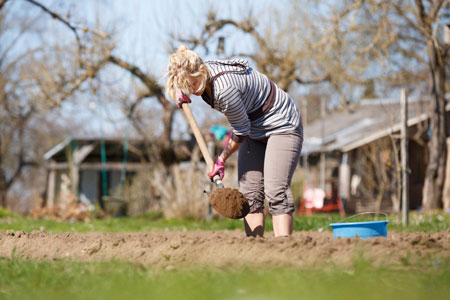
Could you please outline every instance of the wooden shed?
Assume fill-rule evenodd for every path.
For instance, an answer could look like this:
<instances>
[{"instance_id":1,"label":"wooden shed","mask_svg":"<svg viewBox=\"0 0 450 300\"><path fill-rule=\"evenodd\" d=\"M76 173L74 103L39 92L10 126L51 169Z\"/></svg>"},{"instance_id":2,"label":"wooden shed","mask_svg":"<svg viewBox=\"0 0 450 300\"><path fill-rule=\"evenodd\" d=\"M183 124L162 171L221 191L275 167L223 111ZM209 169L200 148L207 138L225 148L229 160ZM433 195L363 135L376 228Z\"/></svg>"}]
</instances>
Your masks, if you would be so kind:
<instances>
[{"instance_id":1,"label":"wooden shed","mask_svg":"<svg viewBox=\"0 0 450 300\"><path fill-rule=\"evenodd\" d=\"M399 99L367 99L360 102L357 106L340 111L332 112L325 117L305 126L304 131L304 143L302 151L303 165L307 174L309 184L319 186L324 182L335 181L339 189L339 195L346 200L347 211L368 211L376 208L375 197L364 195L358 191L358 184L367 174L361 167L363 159L373 144L388 139L392 141L399 138L401 126L401 112ZM409 181L410 209L420 209L427 159L427 143L431 135L429 124L429 115L430 97L422 96L418 97L410 97L408 101L408 125ZM382 196L381 209L387 211L398 210L399 200L395 195L400 183L393 177L390 181L390 191L384 191ZM445 107L450 119L450 103ZM395 162L387 160L385 164L391 164L394 169ZM379 168L386 167L380 164ZM450 98L448 93L445 98Z\"/></svg>"},{"instance_id":2,"label":"wooden shed","mask_svg":"<svg viewBox=\"0 0 450 300\"><path fill-rule=\"evenodd\" d=\"M71 194L87 204L104 206L103 200L108 196L120 197L124 185L137 171L149 168L148 161L144 153L145 146L143 141L123 139L105 138L79 138L69 137L48 151L44 156L46 163L47 175L46 202L47 206L64 205L68 200Z\"/></svg>"}]
</instances>

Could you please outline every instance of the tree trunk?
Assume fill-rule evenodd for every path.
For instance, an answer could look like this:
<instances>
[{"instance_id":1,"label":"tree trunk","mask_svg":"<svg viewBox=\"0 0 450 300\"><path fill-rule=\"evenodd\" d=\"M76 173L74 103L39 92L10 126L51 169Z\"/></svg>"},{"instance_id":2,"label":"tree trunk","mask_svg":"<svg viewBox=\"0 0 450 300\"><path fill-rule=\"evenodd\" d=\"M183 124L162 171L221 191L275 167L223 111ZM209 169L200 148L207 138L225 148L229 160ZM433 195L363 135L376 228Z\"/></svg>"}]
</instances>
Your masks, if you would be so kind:
<instances>
[{"instance_id":1,"label":"tree trunk","mask_svg":"<svg viewBox=\"0 0 450 300\"><path fill-rule=\"evenodd\" d=\"M7 202L7 194L6 190L0 189L0 207L5 208L6 208Z\"/></svg>"},{"instance_id":2,"label":"tree trunk","mask_svg":"<svg viewBox=\"0 0 450 300\"><path fill-rule=\"evenodd\" d=\"M429 59L429 65L432 78L432 112L430 117L431 121L431 139L428 146L429 152L428 163L426 172L423 192L422 207L426 211L439 208L442 200L443 186L445 177L446 155L447 148L446 145L446 136L447 138L446 127L445 98L445 58L439 53L439 49L436 48L432 41L429 41L427 48Z\"/></svg>"},{"instance_id":3,"label":"tree trunk","mask_svg":"<svg viewBox=\"0 0 450 300\"><path fill-rule=\"evenodd\" d=\"M8 0L0 0L0 11L1 11L3 7L6 3Z\"/></svg>"},{"instance_id":4,"label":"tree trunk","mask_svg":"<svg viewBox=\"0 0 450 300\"><path fill-rule=\"evenodd\" d=\"M445 182L443 192L443 204L444 212L450 212L450 156L450 151L447 150L446 175L445 180ZM450 147L450 138L447 138L447 149L449 149Z\"/></svg>"},{"instance_id":5,"label":"tree trunk","mask_svg":"<svg viewBox=\"0 0 450 300\"><path fill-rule=\"evenodd\" d=\"M0 206L4 208L6 208L6 200L7 190L6 176L4 172L1 168L1 165L0 167Z\"/></svg>"},{"instance_id":6,"label":"tree trunk","mask_svg":"<svg viewBox=\"0 0 450 300\"><path fill-rule=\"evenodd\" d=\"M376 198L375 205L375 210L376 212L380 212L384 195L385 193L385 189L383 184L381 187L381 192L380 190Z\"/></svg>"},{"instance_id":7,"label":"tree trunk","mask_svg":"<svg viewBox=\"0 0 450 300\"><path fill-rule=\"evenodd\" d=\"M174 115L175 110L173 106L167 105L164 108L162 119L163 123L163 131L159 139L159 153L162 161L164 165L169 166L173 164L175 160L175 155L173 147L173 143L171 135L172 131L172 127Z\"/></svg>"}]
</instances>

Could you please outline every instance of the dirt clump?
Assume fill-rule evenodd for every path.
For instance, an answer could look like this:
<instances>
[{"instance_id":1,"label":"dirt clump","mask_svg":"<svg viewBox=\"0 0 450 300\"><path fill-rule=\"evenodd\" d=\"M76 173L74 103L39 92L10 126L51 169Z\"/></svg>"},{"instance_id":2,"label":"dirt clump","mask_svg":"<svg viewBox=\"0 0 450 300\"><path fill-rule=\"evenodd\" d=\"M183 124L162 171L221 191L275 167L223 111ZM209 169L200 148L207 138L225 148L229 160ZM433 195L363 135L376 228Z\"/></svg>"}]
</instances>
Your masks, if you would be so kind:
<instances>
[{"instance_id":1,"label":"dirt clump","mask_svg":"<svg viewBox=\"0 0 450 300\"><path fill-rule=\"evenodd\" d=\"M224 216L228 218L235 219L239 219L245 217L249 213L250 209L248 201L243 194L236 189L226 188L219 188L221 189L216 189L209 195L209 199L212 206L217 212Z\"/></svg>"}]
</instances>

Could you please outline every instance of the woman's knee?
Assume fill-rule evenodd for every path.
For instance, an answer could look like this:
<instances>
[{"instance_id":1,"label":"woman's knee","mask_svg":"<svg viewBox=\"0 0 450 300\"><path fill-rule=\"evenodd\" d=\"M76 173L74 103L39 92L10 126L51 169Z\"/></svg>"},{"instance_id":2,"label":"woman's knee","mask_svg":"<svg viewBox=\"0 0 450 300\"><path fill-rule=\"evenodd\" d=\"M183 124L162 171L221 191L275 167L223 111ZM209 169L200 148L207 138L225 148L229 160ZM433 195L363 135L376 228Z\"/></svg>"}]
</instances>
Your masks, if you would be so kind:
<instances>
[{"instance_id":1,"label":"woman's knee","mask_svg":"<svg viewBox=\"0 0 450 300\"><path fill-rule=\"evenodd\" d=\"M294 200L293 202L292 196L289 189L289 186L285 185L282 185L270 188L266 188L265 193L271 215L276 215L292 213L295 209Z\"/></svg>"}]
</instances>

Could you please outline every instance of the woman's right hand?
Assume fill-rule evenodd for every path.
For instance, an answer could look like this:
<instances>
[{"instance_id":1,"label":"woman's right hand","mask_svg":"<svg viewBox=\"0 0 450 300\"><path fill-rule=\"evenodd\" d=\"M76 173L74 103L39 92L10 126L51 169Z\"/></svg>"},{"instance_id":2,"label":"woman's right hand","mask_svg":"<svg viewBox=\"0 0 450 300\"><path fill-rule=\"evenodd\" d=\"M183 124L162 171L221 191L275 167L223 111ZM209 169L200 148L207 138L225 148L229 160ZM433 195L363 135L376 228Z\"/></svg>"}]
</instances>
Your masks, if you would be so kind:
<instances>
[{"instance_id":1,"label":"woman's right hand","mask_svg":"<svg viewBox=\"0 0 450 300\"><path fill-rule=\"evenodd\" d=\"M181 108L183 103L191 103L191 99L187 96L179 89L177 89L176 94L176 102L178 107Z\"/></svg>"},{"instance_id":2,"label":"woman's right hand","mask_svg":"<svg viewBox=\"0 0 450 300\"><path fill-rule=\"evenodd\" d=\"M209 173L208 174L209 177L212 181L212 179L215 175L219 175L221 180L222 180L224 176L225 167L225 163L219 156L214 163L212 171Z\"/></svg>"}]
</instances>

